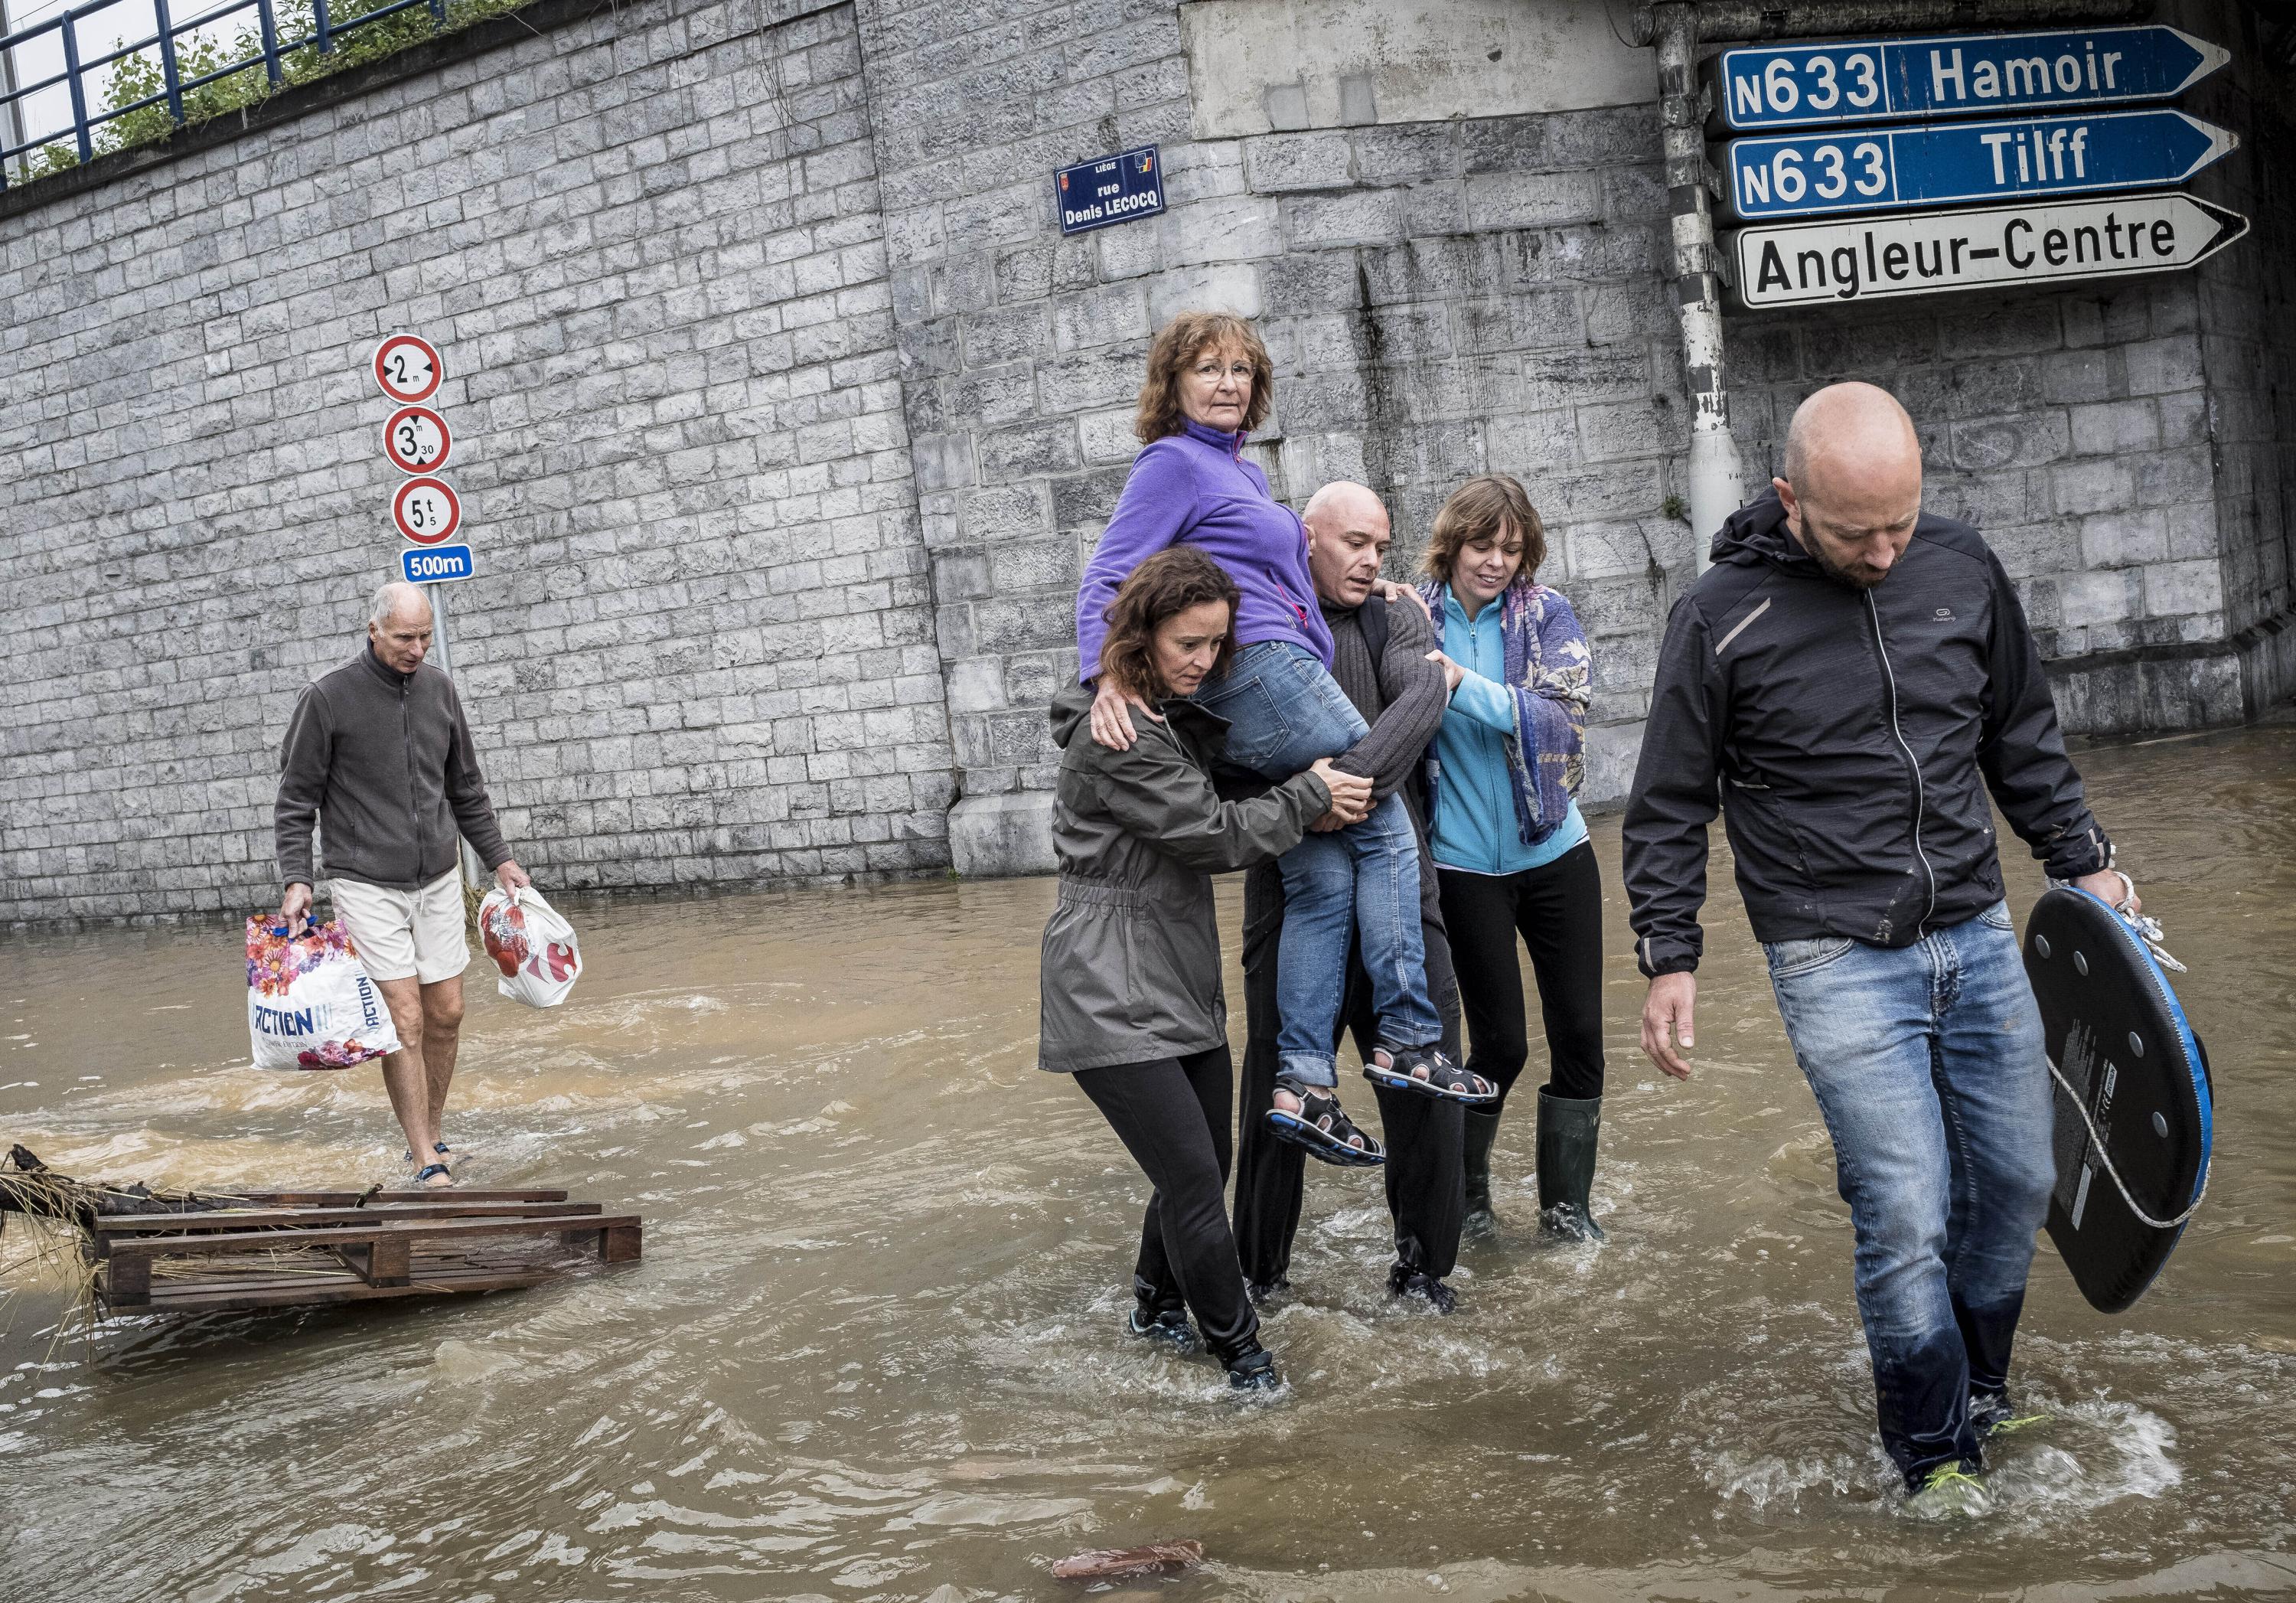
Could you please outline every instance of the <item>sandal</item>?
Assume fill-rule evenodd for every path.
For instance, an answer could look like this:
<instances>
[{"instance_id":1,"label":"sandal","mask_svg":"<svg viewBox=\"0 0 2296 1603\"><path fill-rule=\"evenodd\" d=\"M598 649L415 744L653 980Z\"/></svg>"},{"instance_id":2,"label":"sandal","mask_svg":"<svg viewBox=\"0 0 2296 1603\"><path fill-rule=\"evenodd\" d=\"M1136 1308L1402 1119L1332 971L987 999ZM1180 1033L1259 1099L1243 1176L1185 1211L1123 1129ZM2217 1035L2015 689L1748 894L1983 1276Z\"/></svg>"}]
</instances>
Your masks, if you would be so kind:
<instances>
[{"instance_id":1,"label":"sandal","mask_svg":"<svg viewBox=\"0 0 2296 1603\"><path fill-rule=\"evenodd\" d=\"M414 1177L414 1185L427 1188L447 1188L454 1186L455 1182L447 1165L442 1163L434 1163L421 1169Z\"/></svg>"},{"instance_id":2,"label":"sandal","mask_svg":"<svg viewBox=\"0 0 2296 1603\"><path fill-rule=\"evenodd\" d=\"M433 1150L438 1155L438 1161L450 1168L459 1160L452 1149L443 1141L433 1143ZM411 1149L402 1153L402 1160L410 1163L414 1163L414 1155Z\"/></svg>"},{"instance_id":3,"label":"sandal","mask_svg":"<svg viewBox=\"0 0 2296 1603\"><path fill-rule=\"evenodd\" d=\"M1364 1077L1379 1087L1473 1106L1482 1106L1496 1100L1499 1091L1491 1082L1454 1064L1436 1047L1395 1048L1382 1044L1364 1067Z\"/></svg>"},{"instance_id":4,"label":"sandal","mask_svg":"<svg viewBox=\"0 0 2296 1603\"><path fill-rule=\"evenodd\" d=\"M1381 1143L1352 1124L1334 1097L1324 1089L1279 1079L1277 1087L1298 1098L1301 1106L1297 1113L1271 1107L1267 1117L1274 1133L1280 1139L1301 1147L1312 1156L1338 1166L1353 1168L1379 1166L1386 1161Z\"/></svg>"}]
</instances>

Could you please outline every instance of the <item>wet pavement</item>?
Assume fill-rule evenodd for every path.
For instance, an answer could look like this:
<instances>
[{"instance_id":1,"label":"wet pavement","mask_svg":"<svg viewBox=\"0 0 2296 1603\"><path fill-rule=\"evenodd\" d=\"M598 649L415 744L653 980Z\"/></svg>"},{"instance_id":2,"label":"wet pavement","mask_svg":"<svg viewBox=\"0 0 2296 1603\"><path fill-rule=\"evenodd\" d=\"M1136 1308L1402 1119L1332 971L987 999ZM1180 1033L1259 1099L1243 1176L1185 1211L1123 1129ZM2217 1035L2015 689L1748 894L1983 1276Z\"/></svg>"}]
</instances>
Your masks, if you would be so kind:
<instances>
[{"instance_id":1,"label":"wet pavement","mask_svg":"<svg viewBox=\"0 0 2296 1603\"><path fill-rule=\"evenodd\" d=\"M1597 1196L1607 1246L1546 1249L1533 1240L1529 1122L1511 1117L1497 1150L1503 1234L1465 1250L1453 1318L1385 1301L1386 1226L1375 1175L1313 1172L1292 1298L1266 1324L1292 1385L1260 1404L1234 1401L1216 1365L1147 1352L1117 1336L1144 1183L1080 1094L1032 1068L1037 944L1051 882L922 884L576 908L589 970L567 1007L539 1015L499 999L478 967L449 1139L469 1148L473 1184L550 1185L645 1214L646 1259L634 1270L478 1300L118 1322L51 1352L62 1292L37 1281L0 1305L0 1596L11 1599L962 1599L1078 1595L1045 1566L1078 1549L1197 1537L1206 1566L1095 1596L1271 1599L2284 1598L2296 1593L2296 728L2284 726L2085 752L2093 801L2191 973L2179 988L2211 1051L2220 1109L2210 1195L2160 1284L2125 1316L2090 1311L2043 1243L2019 1350L2018 1385L2050 1420L1999 1445L1989 1514L1935 1523L1908 1513L1878 1445L1830 1153L1718 851L1695 1080L1667 1082L1634 1049L1640 997L1618 885L1616 817L1595 820L1609 902L1610 1091ZM0 938L0 1132L80 1177L208 1187L403 1175L378 1074L266 1075L249 1069L236 932L213 928ZM2020 914L2040 887L2021 852L2010 873ZM1238 896L1224 885L1232 966Z\"/></svg>"}]
</instances>

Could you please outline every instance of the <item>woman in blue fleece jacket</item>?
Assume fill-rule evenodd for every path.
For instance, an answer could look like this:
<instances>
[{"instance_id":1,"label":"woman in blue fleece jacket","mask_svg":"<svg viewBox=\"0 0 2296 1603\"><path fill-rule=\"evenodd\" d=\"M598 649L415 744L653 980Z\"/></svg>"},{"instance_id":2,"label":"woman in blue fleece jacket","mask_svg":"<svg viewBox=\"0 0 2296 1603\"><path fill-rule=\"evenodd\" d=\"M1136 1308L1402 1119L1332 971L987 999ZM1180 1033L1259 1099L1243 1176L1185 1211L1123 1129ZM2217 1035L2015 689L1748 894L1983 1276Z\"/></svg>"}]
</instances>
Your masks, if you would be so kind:
<instances>
[{"instance_id":1,"label":"woman in blue fleece jacket","mask_svg":"<svg viewBox=\"0 0 2296 1603\"><path fill-rule=\"evenodd\" d=\"M1446 502L1432 528L1421 592L1439 624L1455 689L1427 761L1431 842L1472 1049L1467 1068L1501 1088L1497 1103L1467 1110L1465 1155L1470 1226L1492 1227L1488 1163L1506 1094L1525 1066L1528 1047L1517 934L1530 952L1548 1046L1551 1076L1538 1096L1537 1165L1543 1229L1572 1240L1601 1239L1589 1207L1603 1090L1601 884L1587 831L1576 802L1591 688L1589 648L1568 601L1536 580L1546 552L1543 525L1520 483L1502 474L1472 479Z\"/></svg>"},{"instance_id":2,"label":"woman in blue fleece jacket","mask_svg":"<svg viewBox=\"0 0 2296 1603\"><path fill-rule=\"evenodd\" d=\"M1191 698L1226 722L1224 768L1278 781L1324 757L1340 759L1369 731L1329 671L1334 648L1308 571L1306 531L1298 515L1271 496L1263 472L1242 455L1247 439L1273 407L1273 364L1248 321L1227 314L1194 312L1176 316L1152 342L1135 426L1143 448L1080 581L1077 618L1081 679L1096 677L1109 606L1119 586L1143 560L1179 542L1201 547L1238 585L1232 669ZM1268 1120L1275 1133L1332 1163L1360 1166L1382 1161L1379 1144L1353 1127L1338 1103L1335 1043L1351 935L1360 941L1378 1021L1377 1042L1365 1075L1381 1084L1476 1105L1490 1100L1496 1089L1448 1061L1425 980L1416 834L1400 795L1390 795L1363 822L1333 831L1328 819L1280 859L1287 904L1278 949L1279 1053L1276 1100ZM1127 751L1137 735L1133 718L1155 714L1104 677L1095 690L1091 738L1110 750Z\"/></svg>"}]
</instances>

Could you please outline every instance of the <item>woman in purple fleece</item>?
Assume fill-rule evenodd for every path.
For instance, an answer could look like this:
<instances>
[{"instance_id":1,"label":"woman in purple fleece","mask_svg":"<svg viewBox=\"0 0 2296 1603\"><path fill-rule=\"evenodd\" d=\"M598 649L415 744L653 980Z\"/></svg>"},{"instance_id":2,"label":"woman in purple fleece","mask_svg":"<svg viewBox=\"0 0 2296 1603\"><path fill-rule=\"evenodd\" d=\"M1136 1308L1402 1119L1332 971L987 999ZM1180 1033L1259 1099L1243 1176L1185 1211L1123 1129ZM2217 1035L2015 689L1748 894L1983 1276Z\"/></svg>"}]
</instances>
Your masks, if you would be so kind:
<instances>
[{"instance_id":1,"label":"woman in purple fleece","mask_svg":"<svg viewBox=\"0 0 2296 1603\"><path fill-rule=\"evenodd\" d=\"M1341 760L1368 729L1329 671L1333 646L1308 571L1306 531L1296 514L1272 497L1261 470L1241 456L1246 439L1273 407L1272 366L1261 341L1243 318L1219 313L1182 313L1156 336L1135 429L1144 444L1080 583L1078 612L1079 658L1088 677L1099 661L1107 609L1121 582L1144 558L1181 541L1201 547L1234 580L1242 596L1234 621L1234 665L1192 699L1229 723L1224 764L1266 780L1282 780L1323 757ZM1378 1163L1384 1154L1348 1120L1336 1097L1336 1028L1351 936L1359 940L1379 1020L1378 1044L1364 1073L1375 1082L1475 1105L1489 1101L1496 1088L1445 1058L1424 976L1416 838L1400 795L1388 797L1363 823L1340 828L1330 819L1281 859L1288 908L1278 950L1279 1070L1272 1126L1314 1155L1343 1166ZM1091 720L1093 737L1111 749L1127 750L1136 736L1133 716L1155 717L1143 703L1105 682L1097 686Z\"/></svg>"}]
</instances>

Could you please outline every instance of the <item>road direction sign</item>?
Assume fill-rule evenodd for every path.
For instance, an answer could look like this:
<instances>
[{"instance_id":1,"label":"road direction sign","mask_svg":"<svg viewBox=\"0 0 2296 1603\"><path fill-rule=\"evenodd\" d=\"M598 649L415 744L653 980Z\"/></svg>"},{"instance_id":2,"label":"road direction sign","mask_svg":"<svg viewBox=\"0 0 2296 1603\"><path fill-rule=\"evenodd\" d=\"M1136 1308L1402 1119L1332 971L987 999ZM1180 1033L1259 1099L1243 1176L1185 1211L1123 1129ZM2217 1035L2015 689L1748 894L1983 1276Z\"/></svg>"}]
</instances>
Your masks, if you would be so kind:
<instances>
[{"instance_id":1,"label":"road direction sign","mask_svg":"<svg viewBox=\"0 0 2296 1603\"><path fill-rule=\"evenodd\" d=\"M1725 51L1717 61L1718 99L1726 127L1739 130L2074 108L2171 98L2229 62L2230 52L2168 26L2129 26L1999 35L1946 35Z\"/></svg>"},{"instance_id":2,"label":"road direction sign","mask_svg":"<svg viewBox=\"0 0 2296 1603\"><path fill-rule=\"evenodd\" d=\"M400 408L389 418L383 432L385 454L394 465L409 473L420 473L445 467L452 450L452 436L442 416L427 407L410 406Z\"/></svg>"},{"instance_id":3,"label":"road direction sign","mask_svg":"<svg viewBox=\"0 0 2296 1603\"><path fill-rule=\"evenodd\" d=\"M407 539L422 546L436 546L450 538L459 528L462 513L458 496L442 479L426 476L407 479L398 488L392 500L392 517L400 533Z\"/></svg>"},{"instance_id":4,"label":"road direction sign","mask_svg":"<svg viewBox=\"0 0 2296 1603\"><path fill-rule=\"evenodd\" d=\"M2170 186L2237 148L2238 136L2176 110L2158 109L2062 118L1924 125L1902 128L1859 128L1822 134L1734 140L1726 147L1733 208L1746 218L1933 206L1944 203Z\"/></svg>"},{"instance_id":5,"label":"road direction sign","mask_svg":"<svg viewBox=\"0 0 2296 1603\"><path fill-rule=\"evenodd\" d=\"M388 335L378 346L373 357L372 370L378 385L389 398L404 405L427 401L438 390L444 378L444 364L436 347L418 336L403 333Z\"/></svg>"},{"instance_id":6,"label":"road direction sign","mask_svg":"<svg viewBox=\"0 0 2296 1603\"><path fill-rule=\"evenodd\" d=\"M401 549L399 555L403 576L407 582L421 584L461 580L475 576L474 558L472 547L464 543L444 546Z\"/></svg>"},{"instance_id":7,"label":"road direction sign","mask_svg":"<svg viewBox=\"0 0 2296 1603\"><path fill-rule=\"evenodd\" d=\"M2179 193L2073 201L2046 201L1983 209L1752 227L1739 231L1732 240L1739 298L1749 308L1767 308L2128 275L2192 267L2247 233L2249 218Z\"/></svg>"}]
</instances>

